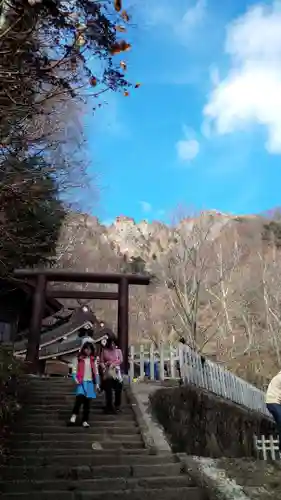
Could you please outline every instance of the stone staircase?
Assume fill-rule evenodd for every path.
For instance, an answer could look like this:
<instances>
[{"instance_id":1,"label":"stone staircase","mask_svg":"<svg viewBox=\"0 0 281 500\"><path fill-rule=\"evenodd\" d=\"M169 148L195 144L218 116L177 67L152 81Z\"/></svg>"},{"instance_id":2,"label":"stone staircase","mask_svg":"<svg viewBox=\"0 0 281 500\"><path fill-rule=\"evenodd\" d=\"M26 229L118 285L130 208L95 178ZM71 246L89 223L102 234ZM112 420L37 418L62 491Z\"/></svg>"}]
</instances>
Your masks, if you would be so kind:
<instances>
[{"instance_id":1,"label":"stone staircase","mask_svg":"<svg viewBox=\"0 0 281 500\"><path fill-rule=\"evenodd\" d=\"M27 401L11 438L10 455L7 462L0 468L0 495L3 500L87 500L117 500L123 498L133 500L154 500L158 498L162 500L207 500L205 494L193 483L180 462L170 453L150 454L150 450L146 449L131 406L125 395L122 413L112 416L103 414L103 396L92 402L90 423L91 427L87 429L67 426L74 400L73 391L73 382L68 379L34 379L28 381Z\"/></svg>"}]
</instances>

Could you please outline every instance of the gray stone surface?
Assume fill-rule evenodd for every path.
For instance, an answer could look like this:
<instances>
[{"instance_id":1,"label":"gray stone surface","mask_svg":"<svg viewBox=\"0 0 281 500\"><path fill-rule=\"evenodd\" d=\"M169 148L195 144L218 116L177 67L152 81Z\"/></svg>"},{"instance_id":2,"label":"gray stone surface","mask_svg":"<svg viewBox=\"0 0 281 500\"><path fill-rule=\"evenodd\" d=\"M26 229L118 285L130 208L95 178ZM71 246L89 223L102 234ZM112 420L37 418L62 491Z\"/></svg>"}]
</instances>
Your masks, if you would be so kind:
<instances>
[{"instance_id":1,"label":"gray stone surface","mask_svg":"<svg viewBox=\"0 0 281 500\"><path fill-rule=\"evenodd\" d=\"M152 416L150 409L150 395L152 394L162 386L158 383L135 382L126 388L128 394L132 402L132 406L141 429L145 444L156 452L160 452L171 453L171 448L162 429Z\"/></svg>"},{"instance_id":2,"label":"gray stone surface","mask_svg":"<svg viewBox=\"0 0 281 500\"><path fill-rule=\"evenodd\" d=\"M90 429L68 426L67 421L71 413L73 384L70 380L40 379L35 378L28 381L29 390L23 403L24 407L21 413L21 420L14 430L10 445L9 455L1 468L0 495L3 500L80 500L84 499L108 500L129 498L127 500L154 500L158 498L169 500L187 499L192 500L207 500L205 494L190 478L183 469L180 462L162 442L157 427L147 411L149 396L154 387L138 387L137 394L130 390L131 404L124 398L121 414L104 415L103 410L104 401L102 396L91 402ZM153 448L155 442L159 447Z\"/></svg>"}]
</instances>

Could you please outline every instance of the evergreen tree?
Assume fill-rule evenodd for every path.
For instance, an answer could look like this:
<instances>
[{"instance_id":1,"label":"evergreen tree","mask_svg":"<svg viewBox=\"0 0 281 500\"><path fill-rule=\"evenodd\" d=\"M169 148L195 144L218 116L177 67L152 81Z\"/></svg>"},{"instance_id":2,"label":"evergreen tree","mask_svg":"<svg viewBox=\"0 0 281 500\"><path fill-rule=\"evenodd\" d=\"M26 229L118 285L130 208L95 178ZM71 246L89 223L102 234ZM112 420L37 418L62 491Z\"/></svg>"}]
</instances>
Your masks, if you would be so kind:
<instances>
[{"instance_id":1,"label":"evergreen tree","mask_svg":"<svg viewBox=\"0 0 281 500\"><path fill-rule=\"evenodd\" d=\"M55 255L56 243L61 225L65 214L63 205L59 198L58 184L49 166L41 156L35 156L20 160L15 156L9 156L5 164L3 164L0 173L0 230L1 234L0 247L0 275L7 274L17 266L29 267L50 262L50 256Z\"/></svg>"}]
</instances>

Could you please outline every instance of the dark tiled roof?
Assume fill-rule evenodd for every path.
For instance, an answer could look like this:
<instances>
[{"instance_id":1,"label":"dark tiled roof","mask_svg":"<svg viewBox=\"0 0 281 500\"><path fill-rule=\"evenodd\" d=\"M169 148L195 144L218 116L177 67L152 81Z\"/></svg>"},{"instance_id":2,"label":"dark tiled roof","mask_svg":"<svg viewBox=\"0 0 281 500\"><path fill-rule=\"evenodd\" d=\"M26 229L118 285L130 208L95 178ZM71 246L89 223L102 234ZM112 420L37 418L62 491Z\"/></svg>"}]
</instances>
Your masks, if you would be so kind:
<instances>
[{"instance_id":1,"label":"dark tiled roof","mask_svg":"<svg viewBox=\"0 0 281 500\"><path fill-rule=\"evenodd\" d=\"M81 338L77 338L70 341L57 342L57 343L41 348L39 354L39 358L42 359L50 357L60 356L64 354L67 354L72 352L74 353L78 351L80 349L81 345ZM100 338L102 337L94 336L93 336L93 339L97 342L102 339Z\"/></svg>"},{"instance_id":2,"label":"dark tiled roof","mask_svg":"<svg viewBox=\"0 0 281 500\"><path fill-rule=\"evenodd\" d=\"M73 333L84 325L88 322L91 322L94 326L98 323L96 318L94 314L90 311L84 312L82 308L74 311L68 321L60 326L51 328L50 330L43 333L41 338L40 345L42 348L47 345L56 342L60 339ZM23 340L15 343L14 350L16 352L22 351L26 349L27 345L27 338Z\"/></svg>"}]
</instances>

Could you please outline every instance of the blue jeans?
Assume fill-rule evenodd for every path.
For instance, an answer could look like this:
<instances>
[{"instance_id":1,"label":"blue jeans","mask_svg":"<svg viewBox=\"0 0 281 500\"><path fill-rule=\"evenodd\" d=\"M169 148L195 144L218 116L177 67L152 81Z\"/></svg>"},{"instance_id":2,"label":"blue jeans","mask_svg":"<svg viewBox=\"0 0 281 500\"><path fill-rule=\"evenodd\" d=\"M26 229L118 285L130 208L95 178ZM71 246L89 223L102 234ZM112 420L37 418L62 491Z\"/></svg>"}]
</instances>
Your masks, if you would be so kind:
<instances>
[{"instance_id":1,"label":"blue jeans","mask_svg":"<svg viewBox=\"0 0 281 500\"><path fill-rule=\"evenodd\" d=\"M279 436L279 448L281 451L281 404L275 403L270 403L266 405L268 410L271 414L275 421L277 428L277 429Z\"/></svg>"}]
</instances>

